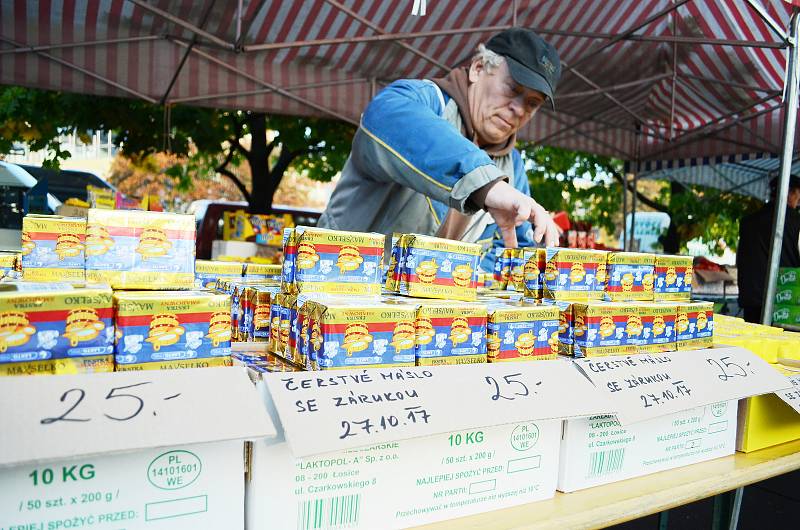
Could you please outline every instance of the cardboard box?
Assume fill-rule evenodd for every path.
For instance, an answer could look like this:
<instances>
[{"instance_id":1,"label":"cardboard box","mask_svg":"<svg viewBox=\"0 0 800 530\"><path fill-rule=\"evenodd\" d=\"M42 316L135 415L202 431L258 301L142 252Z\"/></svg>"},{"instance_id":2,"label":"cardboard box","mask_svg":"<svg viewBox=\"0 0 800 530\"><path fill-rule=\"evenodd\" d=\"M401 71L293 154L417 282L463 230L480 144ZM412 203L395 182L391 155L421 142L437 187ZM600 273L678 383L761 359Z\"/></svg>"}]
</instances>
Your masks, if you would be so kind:
<instances>
[{"instance_id":1,"label":"cardboard box","mask_svg":"<svg viewBox=\"0 0 800 530\"><path fill-rule=\"evenodd\" d=\"M668 255L655 255L655 270L654 301L671 300L689 301L691 297L693 280L693 260L692 256Z\"/></svg>"},{"instance_id":2,"label":"cardboard box","mask_svg":"<svg viewBox=\"0 0 800 530\"><path fill-rule=\"evenodd\" d=\"M554 497L558 465L558 438L562 423L557 420L546 420L467 430L393 442L304 458L294 458L281 432L275 440L260 440L253 443L250 474L246 489L246 527L251 530L263 530L277 528L313 528L313 524L305 522L320 521L318 528L381 529L404 528L503 508Z\"/></svg>"},{"instance_id":3,"label":"cardboard box","mask_svg":"<svg viewBox=\"0 0 800 530\"><path fill-rule=\"evenodd\" d=\"M211 256L212 260L217 260L222 256L236 256L239 258L246 258L257 255L259 249L257 244L253 242L218 240L214 240L212 243L212 252Z\"/></svg>"},{"instance_id":4,"label":"cardboard box","mask_svg":"<svg viewBox=\"0 0 800 530\"><path fill-rule=\"evenodd\" d=\"M559 348L559 323L560 311L556 306L495 303L488 307L487 342L488 362L497 362L556 359Z\"/></svg>"},{"instance_id":5,"label":"cardboard box","mask_svg":"<svg viewBox=\"0 0 800 530\"><path fill-rule=\"evenodd\" d=\"M85 218L73 218L49 215L27 215L23 218L22 229L22 262L23 278L27 281L38 281L49 282L60 281L81 282L85 281L84 262L84 244L87 224Z\"/></svg>"},{"instance_id":6,"label":"cardboard box","mask_svg":"<svg viewBox=\"0 0 800 530\"><path fill-rule=\"evenodd\" d=\"M86 235L86 279L94 283L108 283L115 289L144 289L155 290L190 289L194 286L195 246L195 216L141 211L90 209L88 216Z\"/></svg>"},{"instance_id":7,"label":"cardboard box","mask_svg":"<svg viewBox=\"0 0 800 530\"><path fill-rule=\"evenodd\" d=\"M241 279L242 277L245 264L238 262L217 261L209 260L195 260L195 289L213 289L218 279L220 278Z\"/></svg>"},{"instance_id":8,"label":"cardboard box","mask_svg":"<svg viewBox=\"0 0 800 530\"><path fill-rule=\"evenodd\" d=\"M800 415L784 401L774 394L766 394L745 399L739 402L738 431L736 450L744 452L749 452L795 440L800 439Z\"/></svg>"},{"instance_id":9,"label":"cardboard box","mask_svg":"<svg viewBox=\"0 0 800 530\"><path fill-rule=\"evenodd\" d=\"M603 251L579 249L569 249L553 247L546 249L546 264L543 276L543 297L558 300L572 300L581 301L602 299L607 275L607 268L606 261L608 252Z\"/></svg>"},{"instance_id":10,"label":"cardboard box","mask_svg":"<svg viewBox=\"0 0 800 530\"><path fill-rule=\"evenodd\" d=\"M607 266L606 299L614 301L630 301L634 300L647 301L652 301L655 278L654 273L655 256L651 254L628 252L609 252L607 259Z\"/></svg>"},{"instance_id":11,"label":"cardboard box","mask_svg":"<svg viewBox=\"0 0 800 530\"><path fill-rule=\"evenodd\" d=\"M171 361L185 361L195 359L230 356L231 318L230 298L226 295L203 291L115 291L114 296L114 312L117 331L116 355L115 360L118 365Z\"/></svg>"},{"instance_id":12,"label":"cardboard box","mask_svg":"<svg viewBox=\"0 0 800 530\"><path fill-rule=\"evenodd\" d=\"M735 449L737 413L737 401L728 401L654 418L622 427L613 415L606 415L566 420L561 440L560 467L558 485L558 491L568 492L675 468L733 454Z\"/></svg>"},{"instance_id":13,"label":"cardboard box","mask_svg":"<svg viewBox=\"0 0 800 530\"><path fill-rule=\"evenodd\" d=\"M113 351L114 329L111 290L107 285L87 285L83 287L53 283L7 282L0 285L0 373L7 375L58 373L76 373L84 371L111 371L113 367Z\"/></svg>"},{"instance_id":14,"label":"cardboard box","mask_svg":"<svg viewBox=\"0 0 800 530\"><path fill-rule=\"evenodd\" d=\"M20 398L26 405L25 415L13 407L3 407L0 416L4 428L0 434L0 492L0 528L55 529L75 528L108 529L196 530L202 528L244 528L244 479L243 440L255 437L273 436L275 432L249 379L241 369L222 369L148 374L144 382L141 375L117 373L47 378L6 378L0 386L3 402ZM76 401L68 416L88 420L79 422L55 421L48 423L39 420L63 414ZM139 399L143 404L142 413L127 420L112 421L103 414L124 419L137 410ZM71 390L66 404L58 400L68 389L81 389L81 399L76 390ZM237 405L218 398L218 392Z\"/></svg>"},{"instance_id":15,"label":"cardboard box","mask_svg":"<svg viewBox=\"0 0 800 530\"><path fill-rule=\"evenodd\" d=\"M477 296L477 284L478 264L481 251L480 245L415 234L408 234L405 241L406 249L402 264L399 293L414 297L474 301Z\"/></svg>"}]
</instances>

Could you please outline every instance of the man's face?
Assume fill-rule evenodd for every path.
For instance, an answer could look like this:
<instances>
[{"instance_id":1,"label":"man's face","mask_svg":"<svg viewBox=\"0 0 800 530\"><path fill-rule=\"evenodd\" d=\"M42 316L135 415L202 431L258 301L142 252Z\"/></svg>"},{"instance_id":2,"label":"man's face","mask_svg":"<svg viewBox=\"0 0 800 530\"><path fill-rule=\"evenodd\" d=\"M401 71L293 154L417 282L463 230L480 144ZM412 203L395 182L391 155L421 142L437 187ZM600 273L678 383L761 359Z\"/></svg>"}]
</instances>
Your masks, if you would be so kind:
<instances>
[{"instance_id":1,"label":"man's face","mask_svg":"<svg viewBox=\"0 0 800 530\"><path fill-rule=\"evenodd\" d=\"M789 193L787 199L787 203L789 208L796 209L800 206L800 188L790 188Z\"/></svg>"},{"instance_id":2,"label":"man's face","mask_svg":"<svg viewBox=\"0 0 800 530\"><path fill-rule=\"evenodd\" d=\"M480 61L475 61L470 66L469 75L470 85L468 94L470 111L473 127L478 136L479 145L500 144L505 141L527 123L547 99L541 92L518 85L511 76L505 60L489 74Z\"/></svg>"}]
</instances>

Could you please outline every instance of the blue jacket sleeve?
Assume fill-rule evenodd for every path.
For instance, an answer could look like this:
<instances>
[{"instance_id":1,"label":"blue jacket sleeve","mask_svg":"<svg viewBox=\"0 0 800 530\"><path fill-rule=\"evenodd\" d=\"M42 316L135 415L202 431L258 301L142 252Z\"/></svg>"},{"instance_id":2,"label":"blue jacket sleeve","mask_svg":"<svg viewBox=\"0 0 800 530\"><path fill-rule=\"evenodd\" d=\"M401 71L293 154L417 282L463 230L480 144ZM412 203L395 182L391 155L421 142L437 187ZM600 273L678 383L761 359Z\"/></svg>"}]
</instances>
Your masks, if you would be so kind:
<instances>
[{"instance_id":1,"label":"blue jacket sleeve","mask_svg":"<svg viewBox=\"0 0 800 530\"><path fill-rule=\"evenodd\" d=\"M500 178L510 179L510 175L503 175L486 153L473 144L442 117L443 110L438 88L429 81L413 80L399 80L389 85L372 100L365 111L353 142L352 159L362 173L379 182L397 182L465 213L475 213L467 198L477 189Z\"/></svg>"}]
</instances>

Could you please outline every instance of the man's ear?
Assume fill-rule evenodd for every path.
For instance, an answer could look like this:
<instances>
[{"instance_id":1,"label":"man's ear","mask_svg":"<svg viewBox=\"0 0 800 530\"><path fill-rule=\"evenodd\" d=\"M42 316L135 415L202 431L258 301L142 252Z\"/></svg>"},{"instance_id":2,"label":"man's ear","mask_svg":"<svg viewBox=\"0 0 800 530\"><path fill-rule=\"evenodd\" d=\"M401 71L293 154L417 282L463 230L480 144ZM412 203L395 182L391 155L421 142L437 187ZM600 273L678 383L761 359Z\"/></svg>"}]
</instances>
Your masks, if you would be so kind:
<instances>
[{"instance_id":1,"label":"man's ear","mask_svg":"<svg viewBox=\"0 0 800 530\"><path fill-rule=\"evenodd\" d=\"M471 64L469 70L469 79L470 83L474 83L478 81L479 75L484 70L484 66L481 61L476 59Z\"/></svg>"}]
</instances>

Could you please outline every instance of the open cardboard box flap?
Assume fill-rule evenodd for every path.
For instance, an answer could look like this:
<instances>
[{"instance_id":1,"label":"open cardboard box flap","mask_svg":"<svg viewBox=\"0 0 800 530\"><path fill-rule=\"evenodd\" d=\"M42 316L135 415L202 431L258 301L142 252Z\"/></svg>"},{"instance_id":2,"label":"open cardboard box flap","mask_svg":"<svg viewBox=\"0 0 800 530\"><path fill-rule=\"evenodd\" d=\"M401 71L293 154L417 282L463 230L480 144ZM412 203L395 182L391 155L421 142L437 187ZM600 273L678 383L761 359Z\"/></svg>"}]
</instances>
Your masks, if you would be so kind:
<instances>
[{"instance_id":1,"label":"open cardboard box flap","mask_svg":"<svg viewBox=\"0 0 800 530\"><path fill-rule=\"evenodd\" d=\"M0 467L101 454L133 451L150 448L230 440L275 437L276 431L256 390L242 368L221 367L167 371L123 372L61 376L27 376L0 378L0 448Z\"/></svg>"}]
</instances>

